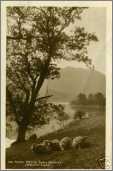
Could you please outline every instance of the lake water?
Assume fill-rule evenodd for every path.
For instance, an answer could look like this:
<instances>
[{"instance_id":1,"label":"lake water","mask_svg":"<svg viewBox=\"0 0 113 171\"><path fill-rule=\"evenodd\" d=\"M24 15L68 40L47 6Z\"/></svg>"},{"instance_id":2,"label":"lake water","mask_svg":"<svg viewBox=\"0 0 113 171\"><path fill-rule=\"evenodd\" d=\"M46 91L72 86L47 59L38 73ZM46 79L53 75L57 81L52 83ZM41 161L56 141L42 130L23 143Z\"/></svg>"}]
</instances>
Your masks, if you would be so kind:
<instances>
[{"instance_id":1,"label":"lake water","mask_svg":"<svg viewBox=\"0 0 113 171\"><path fill-rule=\"evenodd\" d=\"M56 103L56 102L54 102L55 104L62 104L65 107L65 112L70 116L70 119L66 121L63 122L63 124L57 120L53 119L50 122L49 124L44 125L44 126L40 127L40 128L36 127L33 130L27 131L27 133L26 133L26 139L29 139L30 136L35 133L37 136L38 138L49 133L51 133L63 128L64 126L68 125L69 123L72 122L73 118L74 111L71 108L70 106L69 103L63 103L64 102ZM16 139L17 138L17 130L16 133L15 133L15 129L17 129L17 125L15 125L15 123L13 123L13 129L11 130L11 134L13 134L13 137L11 137L9 136L6 138L6 148L9 148L10 146ZM13 131L14 131L14 134L13 134ZM14 125L16 126L14 127ZM14 135L15 134L15 136Z\"/></svg>"}]
</instances>

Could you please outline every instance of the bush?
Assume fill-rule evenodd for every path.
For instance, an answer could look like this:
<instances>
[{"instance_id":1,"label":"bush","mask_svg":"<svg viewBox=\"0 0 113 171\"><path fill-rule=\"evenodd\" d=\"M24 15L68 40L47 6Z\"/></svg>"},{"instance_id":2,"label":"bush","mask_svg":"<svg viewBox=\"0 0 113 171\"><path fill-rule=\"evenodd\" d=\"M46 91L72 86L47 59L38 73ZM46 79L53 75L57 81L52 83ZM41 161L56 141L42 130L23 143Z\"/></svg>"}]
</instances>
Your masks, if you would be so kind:
<instances>
[{"instance_id":1,"label":"bush","mask_svg":"<svg viewBox=\"0 0 113 171\"><path fill-rule=\"evenodd\" d=\"M76 111L74 115L74 119L82 119L82 118L85 114L85 112L83 111L77 110L79 111Z\"/></svg>"}]
</instances>

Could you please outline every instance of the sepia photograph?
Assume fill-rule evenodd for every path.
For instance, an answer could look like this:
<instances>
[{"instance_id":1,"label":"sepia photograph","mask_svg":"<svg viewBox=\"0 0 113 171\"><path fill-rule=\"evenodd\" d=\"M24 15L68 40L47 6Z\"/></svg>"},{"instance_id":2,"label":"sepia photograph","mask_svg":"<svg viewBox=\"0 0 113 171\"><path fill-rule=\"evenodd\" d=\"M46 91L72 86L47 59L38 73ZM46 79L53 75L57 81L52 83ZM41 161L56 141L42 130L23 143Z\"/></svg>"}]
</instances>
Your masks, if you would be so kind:
<instances>
[{"instance_id":1,"label":"sepia photograph","mask_svg":"<svg viewBox=\"0 0 113 171\"><path fill-rule=\"evenodd\" d=\"M6 169L107 169L112 169L111 158L111 135L109 131L109 126L111 126L111 118L108 122L108 117L111 117L111 110L110 101L112 92L110 87L107 82L109 76L111 80L111 63L109 63L108 58L112 58L110 52L108 56L107 46L111 39L107 43L108 31L107 26L109 26L108 12L109 8L105 5L98 6L98 2L94 5L90 2L82 5L78 3L59 3L36 4L31 1L28 3L14 3L5 5L4 21L6 26L4 37L5 41L5 54L2 58L5 71L3 75L5 78L4 90L5 94L3 105L4 112L3 121L1 115L1 122L4 121L4 134L5 136L3 144L5 145L4 150L4 163ZM106 152L108 145L110 151ZM108 6L113 6L109 2ZM107 111L109 107L110 112Z\"/></svg>"}]
</instances>

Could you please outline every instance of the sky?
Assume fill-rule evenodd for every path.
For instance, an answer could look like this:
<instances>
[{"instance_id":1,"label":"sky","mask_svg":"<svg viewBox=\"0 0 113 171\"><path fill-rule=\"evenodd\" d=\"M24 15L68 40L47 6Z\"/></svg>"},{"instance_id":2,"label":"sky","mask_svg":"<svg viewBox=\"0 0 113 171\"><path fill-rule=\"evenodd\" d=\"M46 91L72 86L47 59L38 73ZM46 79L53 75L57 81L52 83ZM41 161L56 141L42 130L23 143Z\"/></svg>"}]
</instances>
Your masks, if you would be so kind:
<instances>
[{"instance_id":1,"label":"sky","mask_svg":"<svg viewBox=\"0 0 113 171\"><path fill-rule=\"evenodd\" d=\"M106 67L105 69L106 53L106 18L106 8L98 7L90 7L84 11L82 15L82 19L76 21L76 25L79 26L84 27L86 30L87 31L91 33L95 33L97 36L99 41L97 42L92 42L90 46L88 48L88 55L92 60L93 65L94 63L95 69L95 70L99 71L103 73L105 73ZM69 66L69 67L82 68L87 68L85 64L84 63L80 63L76 61L66 62L68 61L60 61L57 63L59 67L63 68ZM74 28L75 27L71 27L72 31Z\"/></svg>"},{"instance_id":2,"label":"sky","mask_svg":"<svg viewBox=\"0 0 113 171\"><path fill-rule=\"evenodd\" d=\"M82 15L82 20L77 22L79 26L84 26L87 31L96 34L99 40L98 42L95 42L90 45L88 49L88 54L90 58L91 58L94 65L95 65L95 69L103 73L105 73L106 49L106 15L106 8L98 7L92 7L94 8L90 8L84 11ZM74 61L70 62L61 62L61 61L57 64L61 67L67 67L67 66L79 68L88 68L85 65L85 64Z\"/></svg>"}]
</instances>

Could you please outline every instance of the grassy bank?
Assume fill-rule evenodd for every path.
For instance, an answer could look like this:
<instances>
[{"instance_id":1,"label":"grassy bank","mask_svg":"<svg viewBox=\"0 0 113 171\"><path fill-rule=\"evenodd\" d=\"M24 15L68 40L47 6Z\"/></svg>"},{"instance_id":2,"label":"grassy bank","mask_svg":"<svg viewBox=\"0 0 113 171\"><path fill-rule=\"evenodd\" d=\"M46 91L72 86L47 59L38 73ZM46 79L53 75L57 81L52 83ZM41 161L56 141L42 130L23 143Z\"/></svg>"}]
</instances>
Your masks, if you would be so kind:
<instances>
[{"instance_id":1,"label":"grassy bank","mask_svg":"<svg viewBox=\"0 0 113 171\"><path fill-rule=\"evenodd\" d=\"M15 169L18 168L22 168L31 169L36 168L40 169L51 168L58 169L56 168L65 169L95 169L100 168L100 167L97 162L101 155L105 153L105 115L103 111L98 111L93 109L90 113L90 115L88 119L83 119L78 121L74 121L69 125L65 127L65 129L49 134L37 140L37 142L41 139L51 139L56 138L60 139L65 136L75 137L76 136L83 135L87 135L90 146L87 147L82 149L74 150L70 150L59 152L54 152L50 154L35 154L31 152L30 147L32 143L31 141L27 141L23 143L14 146L6 150L6 167Z\"/></svg>"}]
</instances>

